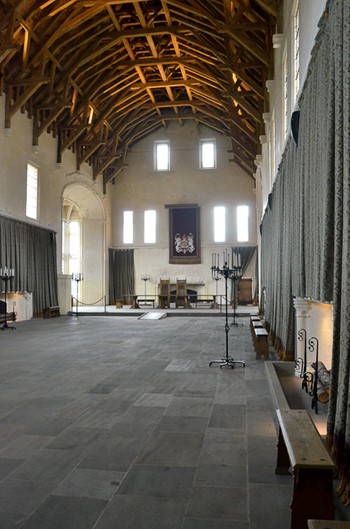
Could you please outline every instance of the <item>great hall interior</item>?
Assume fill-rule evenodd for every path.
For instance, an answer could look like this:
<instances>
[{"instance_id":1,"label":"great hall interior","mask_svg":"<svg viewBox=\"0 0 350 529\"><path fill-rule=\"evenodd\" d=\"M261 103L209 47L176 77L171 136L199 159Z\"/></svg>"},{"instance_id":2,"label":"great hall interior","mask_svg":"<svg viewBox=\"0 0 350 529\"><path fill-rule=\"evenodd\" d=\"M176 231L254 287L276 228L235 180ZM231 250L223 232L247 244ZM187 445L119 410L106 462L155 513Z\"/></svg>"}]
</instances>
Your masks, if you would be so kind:
<instances>
[{"instance_id":1,"label":"great hall interior","mask_svg":"<svg viewBox=\"0 0 350 529\"><path fill-rule=\"evenodd\" d=\"M278 529L343 529L350 527L350 267L350 0L0 0L0 323L1 327L0 428L0 529Z\"/></svg>"}]
</instances>

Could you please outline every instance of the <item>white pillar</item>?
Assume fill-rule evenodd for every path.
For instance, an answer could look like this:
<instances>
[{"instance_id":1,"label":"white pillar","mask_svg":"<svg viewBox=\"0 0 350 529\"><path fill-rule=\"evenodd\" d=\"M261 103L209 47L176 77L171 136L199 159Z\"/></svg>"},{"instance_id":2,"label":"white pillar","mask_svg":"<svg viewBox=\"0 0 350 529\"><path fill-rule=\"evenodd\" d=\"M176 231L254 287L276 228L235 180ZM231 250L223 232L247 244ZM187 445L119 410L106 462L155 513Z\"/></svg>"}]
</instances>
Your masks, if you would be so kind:
<instances>
[{"instance_id":1,"label":"white pillar","mask_svg":"<svg viewBox=\"0 0 350 529\"><path fill-rule=\"evenodd\" d=\"M295 312L295 330L296 334L295 339L295 376L301 376L304 360L304 351L307 346L305 342L308 338L309 321L308 323L310 308L310 302L300 297L295 297L293 301Z\"/></svg>"}]
</instances>

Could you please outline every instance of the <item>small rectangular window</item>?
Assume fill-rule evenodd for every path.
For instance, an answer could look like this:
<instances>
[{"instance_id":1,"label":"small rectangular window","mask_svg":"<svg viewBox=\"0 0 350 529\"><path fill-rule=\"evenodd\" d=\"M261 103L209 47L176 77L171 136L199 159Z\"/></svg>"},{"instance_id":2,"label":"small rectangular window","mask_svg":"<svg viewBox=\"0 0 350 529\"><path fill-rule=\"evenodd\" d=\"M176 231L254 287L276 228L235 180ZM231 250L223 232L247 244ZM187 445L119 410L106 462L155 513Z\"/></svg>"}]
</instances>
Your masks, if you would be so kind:
<instances>
[{"instance_id":1,"label":"small rectangular window","mask_svg":"<svg viewBox=\"0 0 350 529\"><path fill-rule=\"evenodd\" d=\"M245 205L237 206L237 242L247 242L249 239L249 207Z\"/></svg>"},{"instance_id":2,"label":"small rectangular window","mask_svg":"<svg viewBox=\"0 0 350 529\"><path fill-rule=\"evenodd\" d=\"M226 236L226 225L225 227L226 219L226 208L222 206L217 206L219 207L214 207L214 242L225 242Z\"/></svg>"},{"instance_id":3,"label":"small rectangular window","mask_svg":"<svg viewBox=\"0 0 350 529\"><path fill-rule=\"evenodd\" d=\"M156 241L156 211L154 210L146 210L144 213L144 242L147 243L155 243Z\"/></svg>"},{"instance_id":4,"label":"small rectangular window","mask_svg":"<svg viewBox=\"0 0 350 529\"><path fill-rule=\"evenodd\" d=\"M154 146L155 162L155 171L170 171L170 146L168 141L157 141Z\"/></svg>"},{"instance_id":5,"label":"small rectangular window","mask_svg":"<svg viewBox=\"0 0 350 529\"><path fill-rule=\"evenodd\" d=\"M215 141L211 140L201 140L200 145L200 167L203 169L216 168L216 148Z\"/></svg>"},{"instance_id":6,"label":"small rectangular window","mask_svg":"<svg viewBox=\"0 0 350 529\"><path fill-rule=\"evenodd\" d=\"M123 216L123 240L124 244L132 244L133 242L133 211L124 211Z\"/></svg>"},{"instance_id":7,"label":"small rectangular window","mask_svg":"<svg viewBox=\"0 0 350 529\"><path fill-rule=\"evenodd\" d=\"M38 193L38 171L37 167L33 166L34 165L27 163L27 176L26 199L26 216L37 220Z\"/></svg>"},{"instance_id":8,"label":"small rectangular window","mask_svg":"<svg viewBox=\"0 0 350 529\"><path fill-rule=\"evenodd\" d=\"M298 0L296 7L294 15L294 100L296 101L298 95L300 82L300 31L299 8L299 2Z\"/></svg>"},{"instance_id":9,"label":"small rectangular window","mask_svg":"<svg viewBox=\"0 0 350 529\"><path fill-rule=\"evenodd\" d=\"M288 91L288 85L289 81L288 72L287 58L286 54L285 54L282 65L283 69L283 102L282 100L283 108L283 116L282 114L283 122L283 131L286 137L288 130L288 106L289 102Z\"/></svg>"}]
</instances>

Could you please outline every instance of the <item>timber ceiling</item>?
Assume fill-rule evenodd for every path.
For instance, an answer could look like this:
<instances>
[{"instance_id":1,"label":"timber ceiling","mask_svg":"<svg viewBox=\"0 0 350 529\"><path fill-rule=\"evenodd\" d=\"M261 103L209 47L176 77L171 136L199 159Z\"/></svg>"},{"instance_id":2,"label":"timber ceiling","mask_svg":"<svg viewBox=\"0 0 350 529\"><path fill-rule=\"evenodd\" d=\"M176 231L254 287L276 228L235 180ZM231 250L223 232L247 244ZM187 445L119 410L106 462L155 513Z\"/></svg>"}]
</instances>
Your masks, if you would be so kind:
<instances>
[{"instance_id":1,"label":"timber ceiling","mask_svg":"<svg viewBox=\"0 0 350 529\"><path fill-rule=\"evenodd\" d=\"M37 145L41 134L47 131L57 138L57 163L66 149L71 149L76 155L77 170L86 161L92 166L94 178L102 177L104 186L120 172L126 163L127 153L134 143L174 120L180 124L190 119L217 131L230 138L232 145L232 159L252 176L254 169L254 160L259 152L259 136L264 133L262 114L268 111L267 80L273 78L272 34L277 32L277 21L281 0L63 0L0 0L0 65L1 93L6 99L5 128L11 128L11 119L17 111L26 112L33 121L33 145Z\"/></svg>"}]
</instances>

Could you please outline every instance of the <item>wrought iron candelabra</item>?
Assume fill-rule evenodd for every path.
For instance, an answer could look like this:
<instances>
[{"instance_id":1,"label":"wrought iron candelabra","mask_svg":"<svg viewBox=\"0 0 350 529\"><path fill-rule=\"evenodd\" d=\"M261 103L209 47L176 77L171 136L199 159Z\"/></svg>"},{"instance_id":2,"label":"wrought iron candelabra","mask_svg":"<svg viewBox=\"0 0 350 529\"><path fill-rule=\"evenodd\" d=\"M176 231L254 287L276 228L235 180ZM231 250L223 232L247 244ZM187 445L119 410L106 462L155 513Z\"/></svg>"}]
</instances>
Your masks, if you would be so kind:
<instances>
[{"instance_id":1,"label":"wrought iron candelabra","mask_svg":"<svg viewBox=\"0 0 350 529\"><path fill-rule=\"evenodd\" d=\"M218 309L219 308L218 297L219 299L218 290L218 282L221 278L220 276L216 276L212 278L215 280L215 292L214 301L212 305L213 310L214 309Z\"/></svg>"},{"instance_id":2,"label":"wrought iron candelabra","mask_svg":"<svg viewBox=\"0 0 350 529\"><path fill-rule=\"evenodd\" d=\"M230 259L226 250L224 253L224 264L222 268L220 268L219 259L219 254L212 254L212 268L211 266L213 280L214 279L221 276L225 279L225 343L225 357L219 360L213 360L209 362L209 366L215 364L219 364L220 368L224 366L234 368L236 363L245 367L245 362L242 360L236 360L229 356L228 347L228 335L230 328L228 317L228 280L230 279L236 281L242 276L242 272L240 262L240 255L232 252L232 265L231 269L229 263Z\"/></svg>"},{"instance_id":3,"label":"wrought iron candelabra","mask_svg":"<svg viewBox=\"0 0 350 529\"><path fill-rule=\"evenodd\" d=\"M145 302L147 305L147 294L146 289L147 281L150 280L150 275L146 274L142 274L144 275L141 275L141 278L144 282L144 294Z\"/></svg>"},{"instance_id":4,"label":"wrought iron candelabra","mask_svg":"<svg viewBox=\"0 0 350 529\"><path fill-rule=\"evenodd\" d=\"M12 330L16 328L13 326L9 326L7 322L7 303L8 283L9 281L14 278L14 269L6 267L0 269L0 277L5 283L5 289L4 298L5 306L4 323L2 327L2 331L3 330L11 329Z\"/></svg>"},{"instance_id":5,"label":"wrought iron candelabra","mask_svg":"<svg viewBox=\"0 0 350 529\"><path fill-rule=\"evenodd\" d=\"M243 326L243 324L236 321L237 313L238 296L237 287L238 282L242 276L242 272L241 265L240 254L236 254L232 253L232 259L236 264L232 267L233 272L231 275L233 295L232 294L233 312L233 320L230 326Z\"/></svg>"},{"instance_id":6,"label":"wrought iron candelabra","mask_svg":"<svg viewBox=\"0 0 350 529\"><path fill-rule=\"evenodd\" d=\"M79 301L78 299L79 291L79 282L83 280L83 275L84 274L75 272L73 273L72 274L72 280L76 282L76 315L78 315L78 305Z\"/></svg>"}]
</instances>

